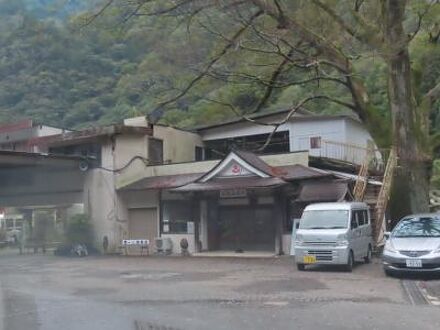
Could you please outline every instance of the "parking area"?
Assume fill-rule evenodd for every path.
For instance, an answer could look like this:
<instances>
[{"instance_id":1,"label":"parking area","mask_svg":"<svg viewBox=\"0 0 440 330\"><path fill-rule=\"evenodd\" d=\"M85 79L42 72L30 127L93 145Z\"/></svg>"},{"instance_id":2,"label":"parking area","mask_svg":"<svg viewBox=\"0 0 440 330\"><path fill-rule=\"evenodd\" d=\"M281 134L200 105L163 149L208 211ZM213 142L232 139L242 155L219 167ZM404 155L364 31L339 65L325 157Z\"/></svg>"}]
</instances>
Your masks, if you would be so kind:
<instances>
[{"instance_id":1,"label":"parking area","mask_svg":"<svg viewBox=\"0 0 440 330\"><path fill-rule=\"evenodd\" d=\"M411 329L427 319L426 329L438 329L440 325L440 315L438 307L428 301L414 299L403 283L408 280L416 286L410 290L426 289L421 295L436 296L439 281L435 279L424 280L419 278L407 280L384 277L379 259L374 259L371 265L357 265L352 274L335 269L318 268L303 272L297 271L290 257L270 258L143 257L102 257L68 258L39 255L0 255L0 310L3 328L8 330L29 329L249 329L316 329L320 327L328 329Z\"/></svg>"}]
</instances>

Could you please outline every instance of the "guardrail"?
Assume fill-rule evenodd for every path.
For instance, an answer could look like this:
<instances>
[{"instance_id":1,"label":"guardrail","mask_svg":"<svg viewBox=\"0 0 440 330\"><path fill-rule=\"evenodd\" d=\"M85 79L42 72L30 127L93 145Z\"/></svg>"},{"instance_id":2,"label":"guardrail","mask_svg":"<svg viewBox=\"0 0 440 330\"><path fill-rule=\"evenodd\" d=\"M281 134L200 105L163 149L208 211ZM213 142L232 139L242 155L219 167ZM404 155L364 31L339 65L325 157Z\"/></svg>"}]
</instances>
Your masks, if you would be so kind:
<instances>
[{"instance_id":1,"label":"guardrail","mask_svg":"<svg viewBox=\"0 0 440 330\"><path fill-rule=\"evenodd\" d=\"M362 165L367 158L368 151L372 153L370 158L369 169L377 171L384 171L387 159L389 154L389 150L384 149L363 147L358 145L326 140L322 140L321 143L320 148L312 149L310 155L319 157L339 160L353 164Z\"/></svg>"}]
</instances>

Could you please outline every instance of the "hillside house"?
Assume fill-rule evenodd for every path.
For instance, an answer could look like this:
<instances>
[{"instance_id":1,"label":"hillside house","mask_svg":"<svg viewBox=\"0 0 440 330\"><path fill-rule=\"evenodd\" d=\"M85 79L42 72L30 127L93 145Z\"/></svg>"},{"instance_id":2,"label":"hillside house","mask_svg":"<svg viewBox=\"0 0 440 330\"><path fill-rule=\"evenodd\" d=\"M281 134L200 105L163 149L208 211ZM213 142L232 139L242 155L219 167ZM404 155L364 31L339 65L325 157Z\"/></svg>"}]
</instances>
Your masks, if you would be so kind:
<instances>
[{"instance_id":1,"label":"hillside house","mask_svg":"<svg viewBox=\"0 0 440 330\"><path fill-rule=\"evenodd\" d=\"M283 124L278 127L263 152L268 154L273 153L308 151L311 157L338 160L349 163L359 165L364 162L368 147L376 149L373 139L369 133L356 117L345 115L314 115L307 111L300 109ZM253 123L242 118L232 121L196 128L204 143L204 159L217 159L233 148L259 150L267 141L274 128L268 124L283 121L289 114L289 110L251 116Z\"/></svg>"},{"instance_id":2,"label":"hillside house","mask_svg":"<svg viewBox=\"0 0 440 330\"><path fill-rule=\"evenodd\" d=\"M47 152L42 143L40 146L35 145L35 140L40 140L46 137L60 134L66 131L65 129L58 128L46 125L38 124L30 120L22 120L22 121L10 124L0 125L0 150L16 151L23 152L32 152L43 153Z\"/></svg>"},{"instance_id":3,"label":"hillside house","mask_svg":"<svg viewBox=\"0 0 440 330\"><path fill-rule=\"evenodd\" d=\"M150 123L143 117L124 120L123 124L55 134L32 140L33 146L47 150L48 154L0 152L0 178L9 177L8 189L0 192L0 207L71 207L80 205L93 221L97 246L102 246L103 237L109 238L110 250L118 251L122 239L148 239L153 243L156 237L166 238L172 242L174 253L180 252L180 239L188 239L190 252L229 250L264 251L275 253L289 253L293 219L300 217L303 208L310 202L352 200L351 189L357 175L309 167L309 160L320 157L342 161L355 167L362 163L371 137L357 120L343 116L314 116L302 111L282 125L265 151L258 153L258 148L271 131L269 126L257 125L241 120L198 128L192 132ZM254 117L259 120L270 121L286 115L286 111ZM323 147L330 142L351 146L337 153ZM346 152L354 147L353 141L358 141L356 155Z\"/></svg>"}]
</instances>

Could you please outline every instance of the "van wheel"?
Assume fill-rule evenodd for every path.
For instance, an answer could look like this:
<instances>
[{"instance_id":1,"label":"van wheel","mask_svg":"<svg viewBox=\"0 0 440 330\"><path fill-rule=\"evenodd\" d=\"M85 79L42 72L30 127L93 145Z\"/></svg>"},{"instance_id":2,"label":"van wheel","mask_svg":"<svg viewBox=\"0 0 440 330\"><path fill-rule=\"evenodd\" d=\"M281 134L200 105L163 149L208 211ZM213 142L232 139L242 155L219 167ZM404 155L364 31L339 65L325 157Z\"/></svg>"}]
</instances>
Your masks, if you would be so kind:
<instances>
[{"instance_id":1,"label":"van wheel","mask_svg":"<svg viewBox=\"0 0 440 330\"><path fill-rule=\"evenodd\" d=\"M300 271L304 271L305 269L305 265L303 264L297 264L297 269Z\"/></svg>"},{"instance_id":2,"label":"van wheel","mask_svg":"<svg viewBox=\"0 0 440 330\"><path fill-rule=\"evenodd\" d=\"M354 256L353 251L350 251L348 258L347 264L345 266L345 270L348 272L352 272L354 264Z\"/></svg>"},{"instance_id":3,"label":"van wheel","mask_svg":"<svg viewBox=\"0 0 440 330\"><path fill-rule=\"evenodd\" d=\"M385 269L384 270L385 275L389 277L393 277L394 275L394 274L391 270Z\"/></svg>"},{"instance_id":4,"label":"van wheel","mask_svg":"<svg viewBox=\"0 0 440 330\"><path fill-rule=\"evenodd\" d=\"M367 264L371 262L372 258L372 249L370 244L368 247L368 251L366 257L364 257L364 262Z\"/></svg>"}]
</instances>

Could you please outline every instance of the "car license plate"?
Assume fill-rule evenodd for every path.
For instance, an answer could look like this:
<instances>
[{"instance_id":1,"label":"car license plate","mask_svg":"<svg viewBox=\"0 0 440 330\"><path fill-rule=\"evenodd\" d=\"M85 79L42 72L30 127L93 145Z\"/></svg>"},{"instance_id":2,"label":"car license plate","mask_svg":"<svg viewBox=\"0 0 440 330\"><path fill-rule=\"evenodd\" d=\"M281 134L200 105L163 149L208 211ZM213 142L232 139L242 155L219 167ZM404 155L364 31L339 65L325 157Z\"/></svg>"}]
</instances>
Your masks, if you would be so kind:
<instances>
[{"instance_id":1,"label":"car license plate","mask_svg":"<svg viewBox=\"0 0 440 330\"><path fill-rule=\"evenodd\" d=\"M409 268L421 268L422 266L422 260L420 259L407 259L406 262L406 266Z\"/></svg>"},{"instance_id":2,"label":"car license plate","mask_svg":"<svg viewBox=\"0 0 440 330\"><path fill-rule=\"evenodd\" d=\"M316 263L316 256L308 255L303 257L303 261L305 264L309 264Z\"/></svg>"}]
</instances>

